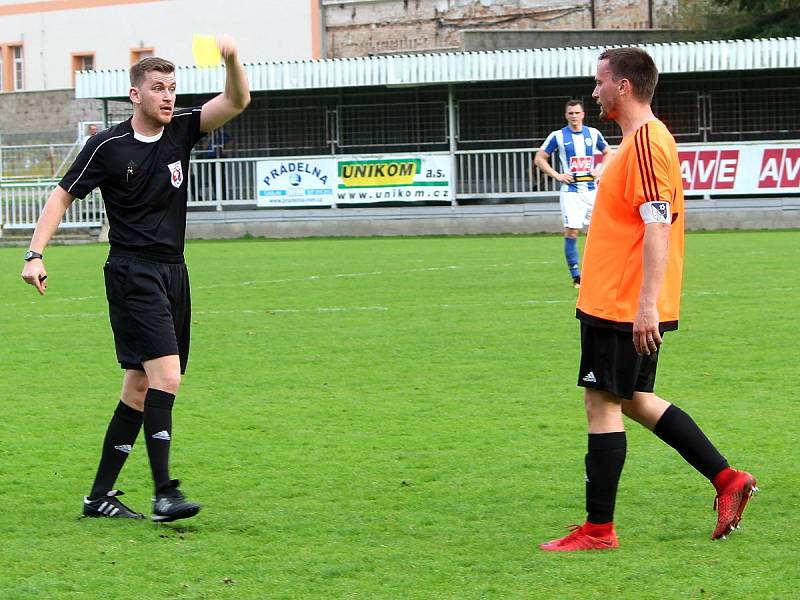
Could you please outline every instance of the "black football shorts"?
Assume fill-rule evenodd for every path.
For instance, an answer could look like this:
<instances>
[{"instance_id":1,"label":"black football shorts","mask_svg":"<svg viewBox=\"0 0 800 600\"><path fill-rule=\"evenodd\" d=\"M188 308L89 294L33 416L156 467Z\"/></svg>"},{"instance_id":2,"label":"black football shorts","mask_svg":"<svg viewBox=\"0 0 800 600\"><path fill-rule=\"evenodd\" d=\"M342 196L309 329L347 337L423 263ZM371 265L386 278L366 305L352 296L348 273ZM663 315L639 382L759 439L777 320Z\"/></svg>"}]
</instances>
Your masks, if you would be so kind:
<instances>
[{"instance_id":1,"label":"black football shorts","mask_svg":"<svg viewBox=\"0 0 800 600\"><path fill-rule=\"evenodd\" d=\"M141 362L169 355L178 355L180 359L181 373L185 373L188 360L190 340L191 304L187 269L182 259L173 263L158 262L137 256L111 253L104 265L104 274L111 326L114 336L117 358L122 368L143 370Z\"/></svg>"},{"instance_id":2,"label":"black football shorts","mask_svg":"<svg viewBox=\"0 0 800 600\"><path fill-rule=\"evenodd\" d=\"M581 358L577 386L603 390L625 399L632 399L635 391L644 392L653 392L654 388L659 352L648 355L641 355L636 352L631 333L610 328L592 326L581 322Z\"/></svg>"}]
</instances>

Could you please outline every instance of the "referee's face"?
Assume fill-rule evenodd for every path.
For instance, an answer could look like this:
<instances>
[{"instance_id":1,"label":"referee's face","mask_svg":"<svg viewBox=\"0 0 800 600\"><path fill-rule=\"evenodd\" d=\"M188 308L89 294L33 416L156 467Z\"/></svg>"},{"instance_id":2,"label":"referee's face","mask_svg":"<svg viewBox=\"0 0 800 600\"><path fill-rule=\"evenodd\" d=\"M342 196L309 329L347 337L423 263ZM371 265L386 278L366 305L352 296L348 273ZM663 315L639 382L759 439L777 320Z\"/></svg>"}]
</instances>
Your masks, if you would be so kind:
<instances>
[{"instance_id":1,"label":"referee's face","mask_svg":"<svg viewBox=\"0 0 800 600\"><path fill-rule=\"evenodd\" d=\"M138 102L134 99L138 106L141 115L157 126L167 125L171 120L174 108L176 96L176 82L174 73L164 73L157 71L148 71L140 88L135 88L138 92Z\"/></svg>"}]
</instances>

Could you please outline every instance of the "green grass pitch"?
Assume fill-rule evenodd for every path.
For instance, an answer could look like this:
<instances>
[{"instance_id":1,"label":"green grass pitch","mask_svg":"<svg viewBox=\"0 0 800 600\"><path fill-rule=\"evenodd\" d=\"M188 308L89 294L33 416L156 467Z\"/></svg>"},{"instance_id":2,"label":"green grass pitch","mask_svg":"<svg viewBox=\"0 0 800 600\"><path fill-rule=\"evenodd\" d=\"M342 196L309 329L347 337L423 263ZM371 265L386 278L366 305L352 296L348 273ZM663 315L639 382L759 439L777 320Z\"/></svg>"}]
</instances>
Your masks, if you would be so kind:
<instances>
[{"instance_id":1,"label":"green grass pitch","mask_svg":"<svg viewBox=\"0 0 800 600\"><path fill-rule=\"evenodd\" d=\"M54 246L47 250L49 290L43 299L20 280L21 248L0 248L0 432L0 599L319 598L398 599L645 599L796 598L800 584L795 524L800 508L797 313L800 306L800 231L689 233L681 330L666 336L656 391L689 412L734 465L756 473L762 491L749 505L741 529L724 542L711 542L713 487L653 435L629 423L629 451L617 505L618 551L552 555L535 548L583 519L583 460L586 436L581 392L575 385L579 344L572 290L557 236L270 240L189 243L186 254L193 282L193 354L174 411L173 470L189 497L204 504L199 517L169 525L77 519L94 473L102 436L118 396L122 374L115 362L102 281L105 246ZM151 492L144 442L140 439L118 483L131 506L148 514Z\"/></svg>"}]
</instances>

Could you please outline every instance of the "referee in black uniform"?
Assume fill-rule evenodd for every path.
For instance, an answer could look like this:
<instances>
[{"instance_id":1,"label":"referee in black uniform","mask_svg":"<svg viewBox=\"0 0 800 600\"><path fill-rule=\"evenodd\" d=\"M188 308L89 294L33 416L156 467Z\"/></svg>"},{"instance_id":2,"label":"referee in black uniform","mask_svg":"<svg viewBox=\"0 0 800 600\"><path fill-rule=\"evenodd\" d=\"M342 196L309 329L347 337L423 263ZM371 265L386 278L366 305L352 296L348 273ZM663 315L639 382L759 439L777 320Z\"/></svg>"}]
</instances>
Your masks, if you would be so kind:
<instances>
[{"instance_id":1,"label":"referee in black uniform","mask_svg":"<svg viewBox=\"0 0 800 600\"><path fill-rule=\"evenodd\" d=\"M129 96L133 104L133 117L90 138L69 170L47 200L26 253L22 278L44 295L47 274L42 255L71 203L100 187L109 224L110 252L104 268L105 284L118 361L124 370L121 399L107 428L96 478L83 504L84 516L144 519L120 501L121 491L112 488L139 433L143 427L155 490L152 519L163 523L197 515L201 506L187 500L169 473L169 454L172 431L172 407L188 360L191 311L188 276L183 256L186 219L188 166L191 149L200 138L240 114L250 102L249 85L233 38L221 35L216 41L226 68L225 91L198 108L175 110L176 90L175 66L158 57L146 57L131 67Z\"/></svg>"}]
</instances>

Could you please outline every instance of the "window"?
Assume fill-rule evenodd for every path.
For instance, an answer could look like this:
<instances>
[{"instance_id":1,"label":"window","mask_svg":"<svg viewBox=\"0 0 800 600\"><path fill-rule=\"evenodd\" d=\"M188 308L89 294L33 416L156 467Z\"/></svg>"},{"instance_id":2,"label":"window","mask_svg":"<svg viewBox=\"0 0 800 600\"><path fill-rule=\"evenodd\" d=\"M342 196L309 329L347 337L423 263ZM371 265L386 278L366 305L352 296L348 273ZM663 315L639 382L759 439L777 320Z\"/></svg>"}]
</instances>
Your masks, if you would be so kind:
<instances>
[{"instance_id":1,"label":"window","mask_svg":"<svg viewBox=\"0 0 800 600\"><path fill-rule=\"evenodd\" d=\"M0 91L16 91L23 90L25 85L24 72L24 59L23 44L18 43L0 43Z\"/></svg>"},{"instance_id":2,"label":"window","mask_svg":"<svg viewBox=\"0 0 800 600\"><path fill-rule=\"evenodd\" d=\"M71 81L74 88L75 82L75 71L90 71L95 70L95 56L94 52L72 53L72 77Z\"/></svg>"},{"instance_id":3,"label":"window","mask_svg":"<svg viewBox=\"0 0 800 600\"><path fill-rule=\"evenodd\" d=\"M14 91L19 91L24 89L24 74L23 51L22 46L12 46L13 72L13 87Z\"/></svg>"},{"instance_id":4,"label":"window","mask_svg":"<svg viewBox=\"0 0 800 600\"><path fill-rule=\"evenodd\" d=\"M132 65L142 59L150 56L154 56L154 48L150 47L141 47L139 48L131 49L130 54L130 64Z\"/></svg>"}]
</instances>

